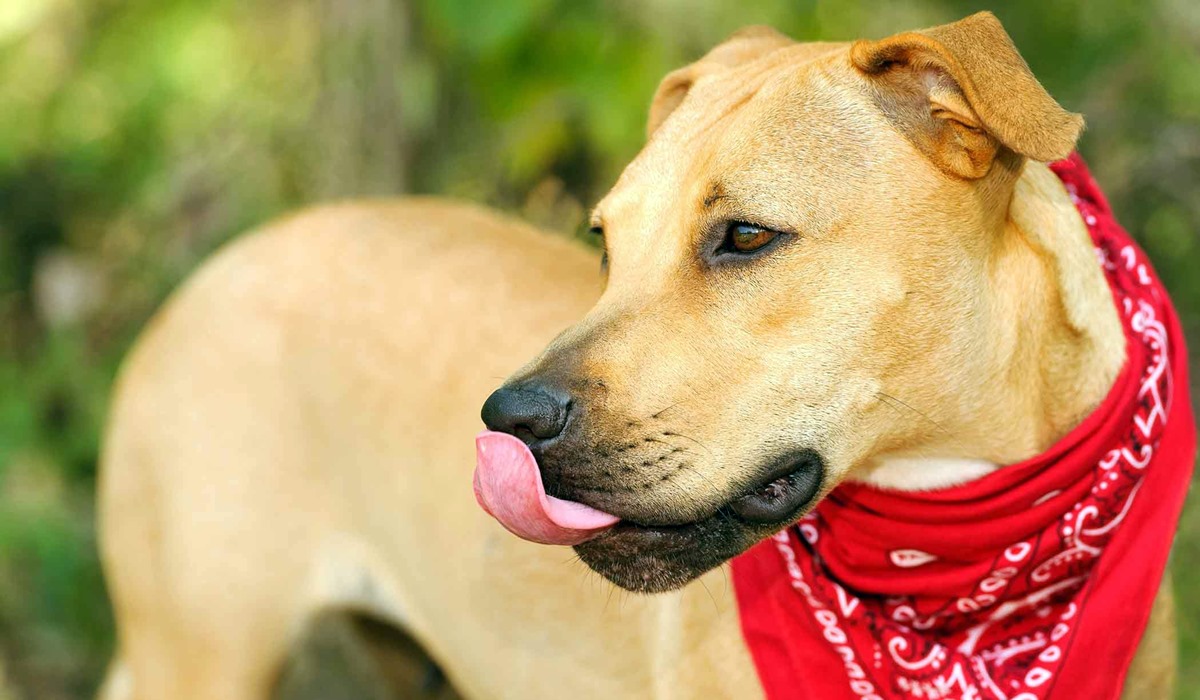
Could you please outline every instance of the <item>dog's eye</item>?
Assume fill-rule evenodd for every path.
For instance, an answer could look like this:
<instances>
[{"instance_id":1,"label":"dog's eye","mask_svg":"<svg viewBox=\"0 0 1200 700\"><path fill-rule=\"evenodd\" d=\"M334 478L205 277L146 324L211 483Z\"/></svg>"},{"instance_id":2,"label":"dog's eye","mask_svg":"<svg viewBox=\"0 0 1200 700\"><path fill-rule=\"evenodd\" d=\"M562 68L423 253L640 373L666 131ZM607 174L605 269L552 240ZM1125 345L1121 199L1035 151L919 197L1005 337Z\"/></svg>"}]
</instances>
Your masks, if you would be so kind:
<instances>
[{"instance_id":1,"label":"dog's eye","mask_svg":"<svg viewBox=\"0 0 1200 700\"><path fill-rule=\"evenodd\" d=\"M725 238L720 248L721 252L744 254L755 252L765 247L779 236L779 232L764 228L756 225L743 222L735 222L729 225Z\"/></svg>"},{"instance_id":2,"label":"dog's eye","mask_svg":"<svg viewBox=\"0 0 1200 700\"><path fill-rule=\"evenodd\" d=\"M588 230L588 235L595 237L599 240L600 244L604 249L602 253L601 262L601 273L607 274L609 261L608 254L604 237L604 231L602 225L591 225Z\"/></svg>"}]
</instances>

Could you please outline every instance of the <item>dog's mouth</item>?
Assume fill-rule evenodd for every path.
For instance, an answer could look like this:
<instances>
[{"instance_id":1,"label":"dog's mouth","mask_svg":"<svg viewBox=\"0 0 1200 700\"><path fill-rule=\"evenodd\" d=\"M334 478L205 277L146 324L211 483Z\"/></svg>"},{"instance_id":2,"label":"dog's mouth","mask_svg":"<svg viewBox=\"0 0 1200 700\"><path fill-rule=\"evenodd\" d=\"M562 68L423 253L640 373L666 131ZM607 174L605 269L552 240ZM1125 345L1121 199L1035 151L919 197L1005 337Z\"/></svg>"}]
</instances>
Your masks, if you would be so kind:
<instances>
[{"instance_id":1,"label":"dog's mouth","mask_svg":"<svg viewBox=\"0 0 1200 700\"><path fill-rule=\"evenodd\" d=\"M649 544L668 544L712 521L730 518L752 527L781 527L797 519L806 505L810 503L819 491L823 474L820 458L815 452L806 450L783 461L765 477L757 480L754 484L707 516L687 523L676 525L639 524L636 519L622 519L604 535L609 537L634 536L643 533Z\"/></svg>"},{"instance_id":2,"label":"dog's mouth","mask_svg":"<svg viewBox=\"0 0 1200 700\"><path fill-rule=\"evenodd\" d=\"M676 588L729 559L798 518L819 494L824 476L823 461L814 450L802 450L774 461L772 467L738 494L707 515L684 524L653 523L600 511L578 502L560 500L546 495L536 461L521 440L505 434L485 432L477 439L478 461L475 477L475 493L480 505L505 527L522 538L541 543L573 545L583 561L615 584L634 591L662 591Z\"/></svg>"},{"instance_id":3,"label":"dog's mouth","mask_svg":"<svg viewBox=\"0 0 1200 700\"><path fill-rule=\"evenodd\" d=\"M779 462L779 466L708 516L692 522L671 526L641 524L631 520L623 520L593 539L575 545L576 551L588 566L618 586L637 592L661 592L678 588L737 555L800 517L814 503L822 485L824 468L819 454L806 450Z\"/></svg>"},{"instance_id":4,"label":"dog's mouth","mask_svg":"<svg viewBox=\"0 0 1200 700\"><path fill-rule=\"evenodd\" d=\"M746 522L758 525L783 525L798 517L800 509L809 504L820 490L824 471L821 457L813 450L804 450L778 461L778 466L746 494L730 502L727 507L732 513Z\"/></svg>"}]
</instances>

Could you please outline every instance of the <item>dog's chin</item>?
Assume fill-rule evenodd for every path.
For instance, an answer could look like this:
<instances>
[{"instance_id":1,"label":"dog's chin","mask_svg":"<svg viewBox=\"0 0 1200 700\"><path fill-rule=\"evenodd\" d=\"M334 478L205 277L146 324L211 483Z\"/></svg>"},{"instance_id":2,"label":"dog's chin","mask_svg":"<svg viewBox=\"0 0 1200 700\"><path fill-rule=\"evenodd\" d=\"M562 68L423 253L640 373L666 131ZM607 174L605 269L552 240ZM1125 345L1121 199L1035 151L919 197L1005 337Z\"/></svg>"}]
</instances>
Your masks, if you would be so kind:
<instances>
[{"instance_id":1,"label":"dog's chin","mask_svg":"<svg viewBox=\"0 0 1200 700\"><path fill-rule=\"evenodd\" d=\"M759 539L746 532L746 527L722 515L718 515L686 525L667 527L643 526L623 522L597 538L575 546L576 552L589 567L619 587L635 592L656 593L677 589L743 551Z\"/></svg>"},{"instance_id":2,"label":"dog's chin","mask_svg":"<svg viewBox=\"0 0 1200 700\"><path fill-rule=\"evenodd\" d=\"M823 463L817 453L806 450L775 462L762 478L707 517L687 524L668 526L644 525L625 520L594 539L575 546L576 552L589 567L616 585L634 592L655 593L677 589L736 556L768 536L794 522L815 504L824 480Z\"/></svg>"}]
</instances>

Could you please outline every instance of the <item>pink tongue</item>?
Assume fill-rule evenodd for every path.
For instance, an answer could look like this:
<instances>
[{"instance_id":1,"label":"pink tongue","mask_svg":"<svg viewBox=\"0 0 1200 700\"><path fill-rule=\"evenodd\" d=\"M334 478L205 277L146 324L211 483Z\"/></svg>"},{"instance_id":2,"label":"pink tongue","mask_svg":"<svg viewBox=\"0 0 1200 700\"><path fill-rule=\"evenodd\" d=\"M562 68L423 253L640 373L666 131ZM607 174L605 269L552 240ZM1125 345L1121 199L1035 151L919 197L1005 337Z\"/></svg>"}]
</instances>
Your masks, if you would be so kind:
<instances>
[{"instance_id":1,"label":"pink tongue","mask_svg":"<svg viewBox=\"0 0 1200 700\"><path fill-rule=\"evenodd\" d=\"M579 503L548 496L544 488L537 463L525 443L509 434L485 430L476 437L477 465L474 475L474 489L477 500L483 509L498 520L504 527L521 538L539 543L573 545L590 539L617 523L619 518Z\"/></svg>"}]
</instances>

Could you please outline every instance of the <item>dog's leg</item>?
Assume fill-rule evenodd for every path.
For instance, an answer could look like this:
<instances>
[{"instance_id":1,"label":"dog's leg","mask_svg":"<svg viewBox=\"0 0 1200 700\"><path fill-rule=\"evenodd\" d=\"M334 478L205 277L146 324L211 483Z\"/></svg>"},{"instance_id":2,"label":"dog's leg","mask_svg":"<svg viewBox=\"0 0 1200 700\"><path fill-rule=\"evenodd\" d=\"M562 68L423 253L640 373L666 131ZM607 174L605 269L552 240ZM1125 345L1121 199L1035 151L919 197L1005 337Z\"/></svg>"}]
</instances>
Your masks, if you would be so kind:
<instances>
[{"instance_id":1,"label":"dog's leg","mask_svg":"<svg viewBox=\"0 0 1200 700\"><path fill-rule=\"evenodd\" d=\"M1177 647L1174 598L1171 579L1169 570L1164 577L1153 605L1150 618L1134 658L1129 668L1122 696L1123 700L1151 700L1174 698L1177 672Z\"/></svg>"},{"instance_id":2,"label":"dog's leg","mask_svg":"<svg viewBox=\"0 0 1200 700\"><path fill-rule=\"evenodd\" d=\"M163 573L153 583L162 585L130 586L123 580L114 580L114 599L121 623L119 649L103 691L102 700L267 700L287 652L290 639L289 603L275 604L234 572L212 570L212 561L191 557L197 568ZM187 575L207 569L208 576Z\"/></svg>"},{"instance_id":3,"label":"dog's leg","mask_svg":"<svg viewBox=\"0 0 1200 700\"><path fill-rule=\"evenodd\" d=\"M109 545L110 587L119 625L119 650L103 700L267 700L292 642L310 609L303 595L304 567L303 559L277 547L278 540L241 538L245 558L230 555L221 543L234 542L238 533L265 531L265 526L251 528L236 526L245 514L231 507L226 513L229 523L174 529L164 523L151 502L140 511L128 512L118 522L110 522L109 534L123 538L119 549Z\"/></svg>"},{"instance_id":4,"label":"dog's leg","mask_svg":"<svg viewBox=\"0 0 1200 700\"><path fill-rule=\"evenodd\" d=\"M286 647L278 642L287 638L276 630L270 632L275 625L246 616L236 621L216 611L210 625L195 620L182 625L178 617L160 616L143 624L126 622L120 657L114 663L101 694L101 700L159 700L163 698L178 700L265 700L269 698L286 654ZM260 629L255 622L265 622Z\"/></svg>"},{"instance_id":5,"label":"dog's leg","mask_svg":"<svg viewBox=\"0 0 1200 700\"><path fill-rule=\"evenodd\" d=\"M137 438L140 433L120 431L110 441L102 487L101 546L119 630L119 653L105 691L107 700L266 700L293 637L309 610L304 584L309 563L312 531L275 501L249 502L238 496L243 483L233 476L250 473L255 463L296 465L298 460L275 459L266 440L235 442L237 455L218 455L212 445L181 431L173 455ZM311 500L303 502L297 492L277 489L271 495L295 500L301 513L312 512ZM232 466L229 472L200 468L221 461ZM177 489L163 489L164 474L173 475ZM192 454L183 452L188 445L196 445ZM269 473L265 483L279 482Z\"/></svg>"}]
</instances>

